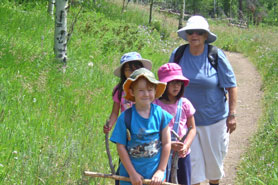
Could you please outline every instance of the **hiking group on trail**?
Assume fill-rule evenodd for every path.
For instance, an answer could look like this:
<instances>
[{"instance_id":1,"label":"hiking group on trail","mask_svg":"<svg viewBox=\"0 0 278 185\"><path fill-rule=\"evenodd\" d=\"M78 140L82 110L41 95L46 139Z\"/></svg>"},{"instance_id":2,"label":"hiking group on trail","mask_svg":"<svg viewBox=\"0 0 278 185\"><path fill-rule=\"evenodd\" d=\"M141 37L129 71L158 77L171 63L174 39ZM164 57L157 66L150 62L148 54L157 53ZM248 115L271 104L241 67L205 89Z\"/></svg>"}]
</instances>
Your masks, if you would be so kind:
<instances>
[{"instance_id":1,"label":"hiking group on trail","mask_svg":"<svg viewBox=\"0 0 278 185\"><path fill-rule=\"evenodd\" d=\"M178 36L189 43L175 49L170 57L169 63L163 64L158 71L158 81L152 71L152 61L142 58L138 52L130 52L123 55L120 61L120 65L114 72L115 76L120 77L120 81L113 90L113 107L108 121L103 130L107 135L115 124L110 140L117 145L117 149L120 160L117 172L120 176L129 177L130 182L124 181L116 181L116 184L128 184L139 185L143 184L143 179L150 179L152 185L157 185L166 182L189 185L198 184L208 179L210 185L219 184L221 179L224 175L223 162L228 148L229 136L236 128L236 110L237 88L235 75L231 66L223 51L209 44L215 41L218 37L209 30L209 24L203 16L191 16L187 22L186 26L178 31ZM121 113L118 118L120 109Z\"/></svg>"}]
</instances>

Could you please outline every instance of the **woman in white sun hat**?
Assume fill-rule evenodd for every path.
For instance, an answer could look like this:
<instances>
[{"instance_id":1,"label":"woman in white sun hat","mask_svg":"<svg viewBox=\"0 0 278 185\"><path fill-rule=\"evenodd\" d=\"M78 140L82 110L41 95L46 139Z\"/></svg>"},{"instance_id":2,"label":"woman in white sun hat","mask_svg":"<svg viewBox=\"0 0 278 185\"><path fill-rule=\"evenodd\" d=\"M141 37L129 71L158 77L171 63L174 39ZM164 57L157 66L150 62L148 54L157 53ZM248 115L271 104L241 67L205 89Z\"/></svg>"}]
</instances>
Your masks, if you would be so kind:
<instances>
[{"instance_id":1,"label":"woman in white sun hat","mask_svg":"<svg viewBox=\"0 0 278 185\"><path fill-rule=\"evenodd\" d=\"M191 180L192 184L199 184L208 178L210 185L219 184L220 180L224 175L223 164L223 160L226 154L229 140L229 136L236 128L236 118L235 120L237 93L237 88L235 75L231 66L223 51L208 44L213 42L217 39L216 35L210 31L208 22L204 17L196 15L188 19L186 26L177 31L179 37L187 41L189 43L174 50L170 58L170 62L178 63L182 67L183 75L187 77L190 81L185 91L184 96L192 103L196 110L194 117L197 128L197 132L195 137L191 146L191 160L192 172Z\"/></svg>"}]
</instances>

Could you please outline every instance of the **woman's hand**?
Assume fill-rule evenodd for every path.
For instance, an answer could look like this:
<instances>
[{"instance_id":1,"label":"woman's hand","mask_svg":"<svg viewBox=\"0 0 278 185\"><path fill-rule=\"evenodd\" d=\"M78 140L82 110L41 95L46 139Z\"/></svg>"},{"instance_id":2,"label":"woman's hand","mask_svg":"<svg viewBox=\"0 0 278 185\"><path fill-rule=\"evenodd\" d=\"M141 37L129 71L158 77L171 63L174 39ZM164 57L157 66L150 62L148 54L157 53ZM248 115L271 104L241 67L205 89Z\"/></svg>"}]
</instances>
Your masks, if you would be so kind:
<instances>
[{"instance_id":1,"label":"woman's hand","mask_svg":"<svg viewBox=\"0 0 278 185\"><path fill-rule=\"evenodd\" d=\"M164 177L165 172L161 170L157 170L154 174L151 180L152 180L151 183L151 185L160 185L161 184Z\"/></svg>"},{"instance_id":2,"label":"woman's hand","mask_svg":"<svg viewBox=\"0 0 278 185\"><path fill-rule=\"evenodd\" d=\"M235 115L229 115L227 118L226 122L227 128L227 132L231 133L230 134L234 131L236 130L236 120Z\"/></svg>"}]
</instances>

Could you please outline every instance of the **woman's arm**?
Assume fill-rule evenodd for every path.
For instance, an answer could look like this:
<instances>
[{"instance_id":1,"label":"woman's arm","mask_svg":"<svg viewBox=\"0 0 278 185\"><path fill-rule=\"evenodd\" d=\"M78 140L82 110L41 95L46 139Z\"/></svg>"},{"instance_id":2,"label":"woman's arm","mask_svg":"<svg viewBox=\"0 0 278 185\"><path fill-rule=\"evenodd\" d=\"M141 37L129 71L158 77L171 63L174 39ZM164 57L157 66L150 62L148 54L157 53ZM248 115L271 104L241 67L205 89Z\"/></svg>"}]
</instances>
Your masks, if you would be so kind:
<instances>
[{"instance_id":1,"label":"woman's arm","mask_svg":"<svg viewBox=\"0 0 278 185\"><path fill-rule=\"evenodd\" d=\"M117 120L119 113L120 107L120 103L114 102L113 105L112 111L110 115L109 120L107 125L104 125L103 130L103 132L106 133L104 134L109 133L109 131L110 131Z\"/></svg>"},{"instance_id":2,"label":"woman's arm","mask_svg":"<svg viewBox=\"0 0 278 185\"><path fill-rule=\"evenodd\" d=\"M130 159L126 149L124 145L117 143L117 149L121 162L124 166L129 175L132 184L134 184L142 185L143 180L142 182L143 177L138 173L137 172L132 164L132 163Z\"/></svg>"},{"instance_id":3,"label":"woman's arm","mask_svg":"<svg viewBox=\"0 0 278 185\"><path fill-rule=\"evenodd\" d=\"M152 182L151 185L158 184L160 184L162 181L164 177L165 172L169 157L171 148L171 138L169 126L167 125L162 131L162 137L161 135L162 145L162 151L159 165L157 169L152 178Z\"/></svg>"},{"instance_id":4,"label":"woman's arm","mask_svg":"<svg viewBox=\"0 0 278 185\"><path fill-rule=\"evenodd\" d=\"M227 118L226 125L227 123L227 132L229 132L231 134L236 128L236 118L235 120L236 112L237 95L237 87L230 87L232 88L227 88L229 97L228 99L229 101L229 114Z\"/></svg>"}]
</instances>

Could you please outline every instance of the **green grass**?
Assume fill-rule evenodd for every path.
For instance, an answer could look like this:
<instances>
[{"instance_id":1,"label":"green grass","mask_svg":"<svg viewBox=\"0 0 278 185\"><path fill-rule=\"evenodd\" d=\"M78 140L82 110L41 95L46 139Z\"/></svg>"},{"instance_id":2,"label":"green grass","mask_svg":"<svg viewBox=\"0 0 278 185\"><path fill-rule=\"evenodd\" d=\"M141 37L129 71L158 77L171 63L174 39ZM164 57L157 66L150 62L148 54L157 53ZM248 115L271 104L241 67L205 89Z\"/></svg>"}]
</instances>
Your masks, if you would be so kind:
<instances>
[{"instance_id":1,"label":"green grass","mask_svg":"<svg viewBox=\"0 0 278 185\"><path fill-rule=\"evenodd\" d=\"M1 93L0 100L0 165L0 184L78 184L95 183L108 184L107 180L91 179L82 176L83 171L87 170L108 173L109 167L106 155L102 128L112 109L112 89L117 83L119 79L113 76L113 70L118 66L121 55L129 51L139 51L143 57L153 60L155 68L167 60L161 60L168 57L168 52L157 52L157 48L162 48L163 44L158 33L121 20L109 20L105 16L90 9L84 9L77 23L68 47L68 54L69 60L65 73L62 66L54 60L53 47L54 22L46 13L46 4L39 4L34 8L26 10L26 6L16 6L10 3L0 5L1 22L0 29L0 89ZM115 146L111 144L115 164L117 164ZM79 9L72 8L68 23L71 23L73 14ZM94 66L88 66L91 62Z\"/></svg>"},{"instance_id":2,"label":"green grass","mask_svg":"<svg viewBox=\"0 0 278 185\"><path fill-rule=\"evenodd\" d=\"M176 38L169 40L161 40L160 32L145 27L147 18L146 13L142 14L139 9L133 9L120 16L121 7L113 6L109 9L104 4L97 8L91 5L84 8L75 26L73 34L68 46L68 55L69 59L66 70L54 60L53 49L54 21L46 14L47 4L43 3L17 5L7 2L0 4L0 131L0 184L108 184L114 182L84 177L82 173L86 170L109 173L109 166L105 151L104 138L102 127L109 115L112 108L112 102L111 93L118 80L113 74L113 70L118 66L119 60L123 53L131 51L139 51L143 57L153 61L153 69L155 73L160 65L167 62L172 49L178 46L182 41ZM240 52L249 57L259 71L263 79L264 101L264 113L260 122L259 130L252 142L250 149L251 153L244 156L239 170L237 184L277 184L278 162L278 89L277 85L278 79L278 53L277 49L278 39L278 27L252 27L247 30L228 27L224 22L210 21L212 29L220 38L215 44L223 49ZM69 26L79 7L71 7L68 19ZM114 158L114 163L117 164L115 145L110 144ZM157 20L163 22L162 26L167 23L161 21L161 17L155 16ZM169 30L176 31L173 26Z\"/></svg>"}]
</instances>

